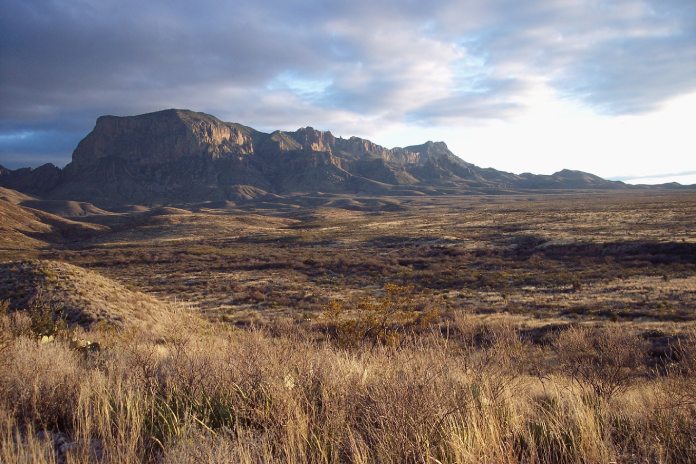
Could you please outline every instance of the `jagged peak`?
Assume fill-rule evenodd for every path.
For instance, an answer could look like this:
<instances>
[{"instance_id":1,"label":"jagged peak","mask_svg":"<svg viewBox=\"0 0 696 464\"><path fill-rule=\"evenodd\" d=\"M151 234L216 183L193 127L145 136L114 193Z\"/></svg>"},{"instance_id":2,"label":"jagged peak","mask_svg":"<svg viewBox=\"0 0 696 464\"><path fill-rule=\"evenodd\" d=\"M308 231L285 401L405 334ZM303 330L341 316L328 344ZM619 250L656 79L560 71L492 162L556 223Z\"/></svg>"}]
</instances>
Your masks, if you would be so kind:
<instances>
[{"instance_id":1,"label":"jagged peak","mask_svg":"<svg viewBox=\"0 0 696 464\"><path fill-rule=\"evenodd\" d=\"M52 163L48 162L41 165L36 168L35 169L35 170L44 169L59 169L57 166Z\"/></svg>"},{"instance_id":2,"label":"jagged peak","mask_svg":"<svg viewBox=\"0 0 696 464\"><path fill-rule=\"evenodd\" d=\"M430 140L418 145L413 145L409 147L414 147L433 148L435 147L440 148L448 148L445 142L441 141L435 141Z\"/></svg>"},{"instance_id":3,"label":"jagged peak","mask_svg":"<svg viewBox=\"0 0 696 464\"><path fill-rule=\"evenodd\" d=\"M322 136L326 137L326 136L334 138L333 134L329 131L323 131L313 128L315 127L310 126L307 126L299 128L294 132L297 134L311 134L317 136Z\"/></svg>"},{"instance_id":4,"label":"jagged peak","mask_svg":"<svg viewBox=\"0 0 696 464\"><path fill-rule=\"evenodd\" d=\"M428 141L422 144L409 146L404 148L404 150L421 154L426 156L435 155L451 155L452 153L444 142L438 141Z\"/></svg>"},{"instance_id":5,"label":"jagged peak","mask_svg":"<svg viewBox=\"0 0 696 464\"><path fill-rule=\"evenodd\" d=\"M441 141L432 141L430 140L424 143L425 146L430 146L435 147L448 149L448 148L445 142Z\"/></svg>"},{"instance_id":6,"label":"jagged peak","mask_svg":"<svg viewBox=\"0 0 696 464\"><path fill-rule=\"evenodd\" d=\"M0 172L5 172L9 173L16 172L33 172L56 171L60 171L60 168L53 164L49 162L50 163L45 163L36 167L22 167L14 170L0 166Z\"/></svg>"},{"instance_id":7,"label":"jagged peak","mask_svg":"<svg viewBox=\"0 0 696 464\"><path fill-rule=\"evenodd\" d=\"M306 126L298 129L294 132L285 133L301 144L304 149L316 151L330 152L335 142L335 138L330 131L320 131L310 126Z\"/></svg>"}]
</instances>

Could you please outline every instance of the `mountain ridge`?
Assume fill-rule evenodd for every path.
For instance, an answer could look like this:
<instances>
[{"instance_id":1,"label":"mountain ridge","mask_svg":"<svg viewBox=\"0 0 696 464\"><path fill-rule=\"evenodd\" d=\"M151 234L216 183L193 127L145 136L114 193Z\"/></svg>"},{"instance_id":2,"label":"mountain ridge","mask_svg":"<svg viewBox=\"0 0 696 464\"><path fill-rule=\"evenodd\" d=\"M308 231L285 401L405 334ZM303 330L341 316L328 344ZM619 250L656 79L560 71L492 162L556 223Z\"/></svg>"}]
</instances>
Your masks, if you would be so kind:
<instances>
[{"instance_id":1,"label":"mountain ridge","mask_svg":"<svg viewBox=\"0 0 696 464\"><path fill-rule=\"evenodd\" d=\"M513 174L491 168L481 168L465 161L452 153L444 142L430 142L404 147L387 148L366 139L336 137L329 131L320 131L308 126L292 131L262 132L245 125L222 121L214 116L189 110L169 109L135 116L100 116L91 132L79 142L69 163L62 169L50 164L34 168L8 169L0 167L0 185L48 199L89 201L98 204L152 203L182 203L209 200L238 199L239 189L256 192L256 196L319 192L328 193L394 195L458 193L503 193L521 190L576 189L629 189L623 182L611 181L580 171L563 170L551 175Z\"/></svg>"}]
</instances>

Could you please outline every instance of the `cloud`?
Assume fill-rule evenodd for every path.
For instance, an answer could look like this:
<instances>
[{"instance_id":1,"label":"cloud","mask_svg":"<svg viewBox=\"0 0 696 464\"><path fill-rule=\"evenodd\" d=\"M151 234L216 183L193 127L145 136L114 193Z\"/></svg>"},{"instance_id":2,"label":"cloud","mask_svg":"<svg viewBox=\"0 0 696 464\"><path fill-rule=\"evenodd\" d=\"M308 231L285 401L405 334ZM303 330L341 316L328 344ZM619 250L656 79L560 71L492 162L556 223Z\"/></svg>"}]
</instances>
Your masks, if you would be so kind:
<instances>
[{"instance_id":1,"label":"cloud","mask_svg":"<svg viewBox=\"0 0 696 464\"><path fill-rule=\"evenodd\" d=\"M88 132L100 114L134 114L171 107L192 108L263 129L288 128L309 124L343 133L365 135L393 124L472 124L484 120L513 118L531 105L532 90L542 82L564 98L575 100L606 114L631 114L654 110L670 98L696 89L696 4L690 0L619 0L612 2L593 0L482 1L342 0L331 2L312 0L235 1L131 0L5 0L0 20L0 135L41 134L10 143L0 137L0 162L25 156L28 164L56 152L56 160L65 161L80 137Z\"/></svg>"},{"instance_id":2,"label":"cloud","mask_svg":"<svg viewBox=\"0 0 696 464\"><path fill-rule=\"evenodd\" d=\"M690 172L662 175L640 177L636 178L618 179L619 180L623 180L627 183L637 185L643 184L644 185L650 185L670 183L678 183L685 186L696 186L696 172Z\"/></svg>"},{"instance_id":3,"label":"cloud","mask_svg":"<svg viewBox=\"0 0 696 464\"><path fill-rule=\"evenodd\" d=\"M442 19L442 30L451 37L459 35L467 41L471 51L485 57L492 74L509 78L542 77L564 97L576 100L606 114L633 114L653 110L669 99L696 90L696 3L689 0L671 0L655 2L639 0L594 1L554 0L531 2L492 1L478 3L471 20L466 8L450 10Z\"/></svg>"},{"instance_id":4,"label":"cloud","mask_svg":"<svg viewBox=\"0 0 696 464\"><path fill-rule=\"evenodd\" d=\"M614 180L619 180L630 181L633 183L649 179L658 178L670 178L685 177L689 176L691 177L696 176L696 170L687 170L689 171L684 171L668 173L634 176L618 176L611 178Z\"/></svg>"},{"instance_id":5,"label":"cloud","mask_svg":"<svg viewBox=\"0 0 696 464\"><path fill-rule=\"evenodd\" d=\"M525 104L518 96L523 95L528 91L532 84L519 79L501 79L485 78L478 85L474 79L472 85L462 89L455 90L445 97L432 100L418 107L407 115L408 120L421 125L455 125L459 123L472 123L485 120L502 120L510 118L522 110Z\"/></svg>"}]
</instances>

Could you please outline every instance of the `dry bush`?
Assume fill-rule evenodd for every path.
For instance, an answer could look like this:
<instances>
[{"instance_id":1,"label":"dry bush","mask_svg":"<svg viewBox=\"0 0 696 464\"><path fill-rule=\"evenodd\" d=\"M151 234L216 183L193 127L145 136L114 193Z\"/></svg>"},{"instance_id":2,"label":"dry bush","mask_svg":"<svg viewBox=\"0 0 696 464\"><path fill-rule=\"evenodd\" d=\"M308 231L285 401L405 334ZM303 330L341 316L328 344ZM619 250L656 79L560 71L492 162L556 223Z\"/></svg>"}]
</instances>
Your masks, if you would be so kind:
<instances>
[{"instance_id":1,"label":"dry bush","mask_svg":"<svg viewBox=\"0 0 696 464\"><path fill-rule=\"evenodd\" d=\"M374 347L378 345L398 346L405 334L424 329L438 320L439 309L435 307L423 307L418 304L413 286L404 286L393 284L385 284L384 293L381 297L366 297L354 302L342 302L334 300L324 312L324 317L333 328L339 345L345 347L355 347L368 343Z\"/></svg>"},{"instance_id":2,"label":"dry bush","mask_svg":"<svg viewBox=\"0 0 696 464\"><path fill-rule=\"evenodd\" d=\"M630 387L643 373L649 345L635 334L617 327L573 327L559 334L554 344L561 371L572 379L582 388L588 389L602 399L608 399Z\"/></svg>"},{"instance_id":3,"label":"dry bush","mask_svg":"<svg viewBox=\"0 0 696 464\"><path fill-rule=\"evenodd\" d=\"M13 337L11 329L12 325L12 321L9 314L9 302L0 299L0 366L5 358L3 357L3 353L10 345Z\"/></svg>"},{"instance_id":4,"label":"dry bush","mask_svg":"<svg viewBox=\"0 0 696 464\"><path fill-rule=\"evenodd\" d=\"M449 327L451 340L449 344L449 348L460 354L461 364L466 373L475 378L479 379L479 383L487 383L494 393L498 394L515 388L520 382L523 376L545 368L543 353L537 348L521 339L519 332L512 324L504 320L498 321L484 322L475 316L464 313L456 313L453 324Z\"/></svg>"},{"instance_id":5,"label":"dry bush","mask_svg":"<svg viewBox=\"0 0 696 464\"><path fill-rule=\"evenodd\" d=\"M663 405L663 409L670 411L676 411L691 410L696 418L696 329L692 328L677 338L671 347L671 362L667 363L665 375L662 380L664 386L660 400Z\"/></svg>"},{"instance_id":6,"label":"dry bush","mask_svg":"<svg viewBox=\"0 0 696 464\"><path fill-rule=\"evenodd\" d=\"M687 329L683 335L678 337L671 347L672 365L668 366L670 373L687 377L696 377L696 328Z\"/></svg>"},{"instance_id":7,"label":"dry bush","mask_svg":"<svg viewBox=\"0 0 696 464\"><path fill-rule=\"evenodd\" d=\"M637 385L629 392L617 398L611 408L610 423L607 432L611 435L609 439L616 451L619 462L637 462L692 463L696 453L696 444L693 439L696 433L696 404L685 403L681 401L683 392L670 376Z\"/></svg>"},{"instance_id":8,"label":"dry bush","mask_svg":"<svg viewBox=\"0 0 696 464\"><path fill-rule=\"evenodd\" d=\"M257 438L257 434L251 433L240 433L238 437L230 433L213 433L198 424L192 424L181 439L171 447L164 450L162 460L163 464L197 464L201 463L218 464L238 463L243 464L261 464L277 462L273 455L273 450L269 443Z\"/></svg>"}]
</instances>

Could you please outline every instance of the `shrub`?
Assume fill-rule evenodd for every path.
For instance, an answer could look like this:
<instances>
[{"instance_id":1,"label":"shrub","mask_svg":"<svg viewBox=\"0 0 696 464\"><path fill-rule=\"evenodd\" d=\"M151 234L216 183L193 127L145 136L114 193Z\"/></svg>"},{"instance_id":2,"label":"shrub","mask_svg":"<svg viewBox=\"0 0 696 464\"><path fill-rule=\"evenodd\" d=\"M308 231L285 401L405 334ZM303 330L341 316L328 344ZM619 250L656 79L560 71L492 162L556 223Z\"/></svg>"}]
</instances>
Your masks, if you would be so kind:
<instances>
[{"instance_id":1,"label":"shrub","mask_svg":"<svg viewBox=\"0 0 696 464\"><path fill-rule=\"evenodd\" d=\"M370 344L373 348L377 345L398 346L404 334L424 329L437 320L440 311L435 307L420 308L416 301L413 287L393 284L385 284L384 293L381 297L367 297L352 303L332 301L324 312L324 316L335 329L335 335L339 345L346 347L355 347L365 343Z\"/></svg>"},{"instance_id":2,"label":"shrub","mask_svg":"<svg viewBox=\"0 0 696 464\"><path fill-rule=\"evenodd\" d=\"M68 325L63 315L63 311L59 308L55 308L39 302L35 302L27 309L27 313L31 321L31 330L34 335L41 337L51 337L68 332Z\"/></svg>"},{"instance_id":3,"label":"shrub","mask_svg":"<svg viewBox=\"0 0 696 464\"><path fill-rule=\"evenodd\" d=\"M641 373L647 355L648 343L637 336L618 327L591 328L587 327L574 327L560 333L554 344L562 372L567 375L583 389L588 389L600 398L607 399L627 389Z\"/></svg>"}]
</instances>

